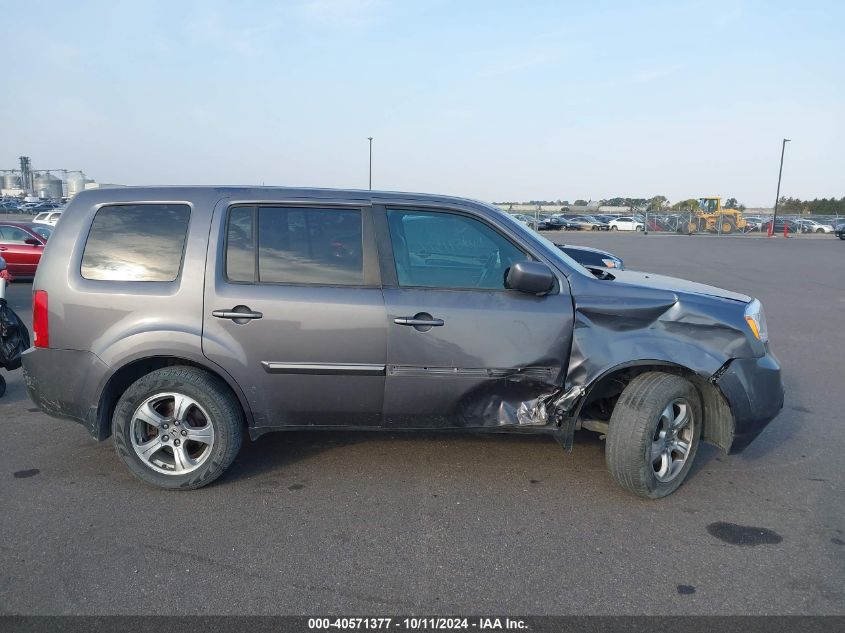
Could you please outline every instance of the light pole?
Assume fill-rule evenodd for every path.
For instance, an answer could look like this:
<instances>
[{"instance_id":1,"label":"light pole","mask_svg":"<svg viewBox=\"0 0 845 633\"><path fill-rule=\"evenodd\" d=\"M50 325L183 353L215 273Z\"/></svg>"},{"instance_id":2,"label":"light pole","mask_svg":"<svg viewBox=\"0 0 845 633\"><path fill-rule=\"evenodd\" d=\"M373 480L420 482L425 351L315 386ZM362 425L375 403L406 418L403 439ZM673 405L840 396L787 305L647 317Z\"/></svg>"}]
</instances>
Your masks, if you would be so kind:
<instances>
[{"instance_id":1,"label":"light pole","mask_svg":"<svg viewBox=\"0 0 845 633\"><path fill-rule=\"evenodd\" d=\"M774 230L777 214L779 199L779 194L781 183L782 171L784 158L785 148L785 144L791 140L784 138L782 145L782 153L780 163L779 173L776 197L773 216L772 221L772 234Z\"/></svg>"},{"instance_id":2,"label":"light pole","mask_svg":"<svg viewBox=\"0 0 845 633\"><path fill-rule=\"evenodd\" d=\"M372 190L372 145L373 137L368 137L369 145L369 190Z\"/></svg>"}]
</instances>

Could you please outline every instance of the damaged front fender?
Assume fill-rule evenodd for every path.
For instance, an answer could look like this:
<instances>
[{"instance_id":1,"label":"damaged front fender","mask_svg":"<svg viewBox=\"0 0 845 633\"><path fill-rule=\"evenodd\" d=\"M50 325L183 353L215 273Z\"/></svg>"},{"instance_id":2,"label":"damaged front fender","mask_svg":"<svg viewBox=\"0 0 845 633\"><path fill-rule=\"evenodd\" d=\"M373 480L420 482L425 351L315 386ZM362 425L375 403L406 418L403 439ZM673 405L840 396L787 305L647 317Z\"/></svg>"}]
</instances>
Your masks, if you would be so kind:
<instances>
[{"instance_id":1,"label":"damaged front fender","mask_svg":"<svg viewBox=\"0 0 845 633\"><path fill-rule=\"evenodd\" d=\"M663 367L687 375L702 393L706 417L704 439L729 450L734 432L734 420L726 400L715 384L721 370L734 358L753 358L756 354L743 327L744 302L737 297L707 296L692 292L676 292L666 289L573 276L570 280L575 304L575 322L572 346L564 392L576 396L560 400L567 417L578 418L586 404L599 397L619 393L625 384L609 385L616 376L632 376L638 371Z\"/></svg>"}]
</instances>

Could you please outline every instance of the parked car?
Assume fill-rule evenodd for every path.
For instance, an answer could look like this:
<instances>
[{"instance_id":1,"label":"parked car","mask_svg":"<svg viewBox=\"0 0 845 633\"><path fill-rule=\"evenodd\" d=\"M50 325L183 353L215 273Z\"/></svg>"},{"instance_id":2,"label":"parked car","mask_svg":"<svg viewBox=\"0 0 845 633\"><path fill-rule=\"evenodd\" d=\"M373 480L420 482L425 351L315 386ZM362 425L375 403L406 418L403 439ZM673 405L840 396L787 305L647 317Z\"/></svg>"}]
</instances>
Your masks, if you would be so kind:
<instances>
[{"instance_id":1,"label":"parked car","mask_svg":"<svg viewBox=\"0 0 845 633\"><path fill-rule=\"evenodd\" d=\"M540 216L540 230L561 230L564 226L564 222L558 218L550 214L545 214Z\"/></svg>"},{"instance_id":2,"label":"parked car","mask_svg":"<svg viewBox=\"0 0 845 633\"><path fill-rule=\"evenodd\" d=\"M840 238L841 240L845 240L845 222L838 224L836 229L834 233L835 236Z\"/></svg>"},{"instance_id":3,"label":"parked car","mask_svg":"<svg viewBox=\"0 0 845 633\"><path fill-rule=\"evenodd\" d=\"M624 216L613 219L609 223L609 230L641 231L644 229L644 222L638 220L630 216Z\"/></svg>"},{"instance_id":4,"label":"parked car","mask_svg":"<svg viewBox=\"0 0 845 633\"><path fill-rule=\"evenodd\" d=\"M784 233L784 227L786 227L787 233L796 233L800 232L800 226L795 222L791 220L781 218L775 219L773 233ZM763 226L762 230L768 232L772 224L772 220L768 220Z\"/></svg>"},{"instance_id":5,"label":"parked car","mask_svg":"<svg viewBox=\"0 0 845 633\"><path fill-rule=\"evenodd\" d=\"M551 215L546 219L550 230L566 230L567 221L556 215Z\"/></svg>"},{"instance_id":6,"label":"parked car","mask_svg":"<svg viewBox=\"0 0 845 633\"><path fill-rule=\"evenodd\" d=\"M771 220L771 218L765 219L761 217L753 216L748 216L744 218L746 222L746 232L759 231L763 230L763 225Z\"/></svg>"},{"instance_id":7,"label":"parked car","mask_svg":"<svg viewBox=\"0 0 845 633\"><path fill-rule=\"evenodd\" d=\"M33 218L32 222L36 224L45 224L49 225L54 226L58 223L62 215L62 211L48 211L39 213Z\"/></svg>"},{"instance_id":8,"label":"parked car","mask_svg":"<svg viewBox=\"0 0 845 633\"><path fill-rule=\"evenodd\" d=\"M801 231L805 233L834 233L834 227L829 224L823 224L814 220L808 219L800 219L796 221Z\"/></svg>"},{"instance_id":9,"label":"parked car","mask_svg":"<svg viewBox=\"0 0 845 633\"><path fill-rule=\"evenodd\" d=\"M611 253L599 249L584 246L561 244L557 244L558 248L571 257L577 262L583 266L595 266L620 270L624 270L624 265L622 259Z\"/></svg>"},{"instance_id":10,"label":"parked car","mask_svg":"<svg viewBox=\"0 0 845 633\"><path fill-rule=\"evenodd\" d=\"M571 219L569 223L577 225L579 230L609 230L609 224L602 222L591 216L578 216Z\"/></svg>"},{"instance_id":11,"label":"parked car","mask_svg":"<svg viewBox=\"0 0 845 633\"><path fill-rule=\"evenodd\" d=\"M562 230L579 230L581 226L577 223L573 222L571 218L566 216L563 214L553 214L553 219L560 224Z\"/></svg>"},{"instance_id":12,"label":"parked car","mask_svg":"<svg viewBox=\"0 0 845 633\"><path fill-rule=\"evenodd\" d=\"M30 277L34 276L40 261L47 240L31 229L25 223L0 221L0 253L6 261L9 273L16 277Z\"/></svg>"},{"instance_id":13,"label":"parked car","mask_svg":"<svg viewBox=\"0 0 845 633\"><path fill-rule=\"evenodd\" d=\"M598 275L578 265L549 242L493 206L462 199L421 194L273 188L169 187L104 189L79 192L56 228L33 285L34 346L24 354L25 383L30 398L48 415L79 420L100 441L112 435L119 457L136 477L163 488L192 489L211 483L233 462L245 433L254 439L267 432L295 429L441 429L548 434L570 449L577 427L607 436L606 464L623 487L649 499L671 494L688 475L701 440L733 452L743 449L781 409L784 397L778 361L770 351L762 305L747 295L662 276L620 270Z\"/></svg>"}]
</instances>

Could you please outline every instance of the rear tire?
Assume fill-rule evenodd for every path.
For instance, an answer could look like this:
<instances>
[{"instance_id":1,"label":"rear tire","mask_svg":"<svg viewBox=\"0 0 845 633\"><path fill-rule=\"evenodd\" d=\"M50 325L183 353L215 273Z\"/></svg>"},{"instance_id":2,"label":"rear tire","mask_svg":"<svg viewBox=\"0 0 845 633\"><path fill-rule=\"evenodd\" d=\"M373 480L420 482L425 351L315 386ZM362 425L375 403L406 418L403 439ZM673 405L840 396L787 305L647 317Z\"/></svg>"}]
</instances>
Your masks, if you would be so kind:
<instances>
[{"instance_id":1,"label":"rear tire","mask_svg":"<svg viewBox=\"0 0 845 633\"><path fill-rule=\"evenodd\" d=\"M605 455L607 467L611 474L622 487L642 497L654 499L668 496L681 485L692 466L700 440L702 417L700 399L695 387L681 376L658 372L648 372L638 376L628 384L614 408L609 425Z\"/></svg>"},{"instance_id":2,"label":"rear tire","mask_svg":"<svg viewBox=\"0 0 845 633\"><path fill-rule=\"evenodd\" d=\"M131 385L118 401L113 418L113 439L116 451L133 475L145 482L161 488L188 490L204 487L221 475L233 461L240 448L244 418L239 402L222 380L200 369L186 366L174 366L157 370L144 376Z\"/></svg>"},{"instance_id":3,"label":"rear tire","mask_svg":"<svg viewBox=\"0 0 845 633\"><path fill-rule=\"evenodd\" d=\"M5 379L1 376L0 377L0 397L1 397L5 394L6 388L6 383Z\"/></svg>"}]
</instances>

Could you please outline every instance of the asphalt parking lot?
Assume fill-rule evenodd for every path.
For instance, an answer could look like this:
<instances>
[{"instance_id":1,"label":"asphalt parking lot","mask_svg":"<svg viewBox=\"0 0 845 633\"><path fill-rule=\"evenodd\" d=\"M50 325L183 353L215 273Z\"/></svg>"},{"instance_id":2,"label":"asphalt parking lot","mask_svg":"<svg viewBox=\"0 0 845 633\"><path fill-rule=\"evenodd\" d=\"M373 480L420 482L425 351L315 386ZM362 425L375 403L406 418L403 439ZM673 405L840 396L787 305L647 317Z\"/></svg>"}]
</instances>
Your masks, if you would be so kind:
<instances>
[{"instance_id":1,"label":"asphalt parking lot","mask_svg":"<svg viewBox=\"0 0 845 633\"><path fill-rule=\"evenodd\" d=\"M246 444L232 468L213 486L189 493L159 491L132 478L115 455L111 442L95 443L80 425L48 418L31 407L18 372L7 374L8 392L0 401L0 613L7 614L648 614L845 614L845 441L843 373L845 366L845 243L835 239L760 239L551 232L554 240L606 248L625 259L626 267L688 278L759 297L765 306L773 349L783 363L787 397L784 411L743 454L727 457L703 445L692 473L680 491L661 501L644 501L619 489L604 469L603 443L590 433L577 434L574 452L566 455L553 440L544 437L325 433L274 434ZM28 323L30 284L16 282L10 289L11 305Z\"/></svg>"}]
</instances>

